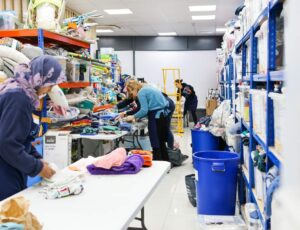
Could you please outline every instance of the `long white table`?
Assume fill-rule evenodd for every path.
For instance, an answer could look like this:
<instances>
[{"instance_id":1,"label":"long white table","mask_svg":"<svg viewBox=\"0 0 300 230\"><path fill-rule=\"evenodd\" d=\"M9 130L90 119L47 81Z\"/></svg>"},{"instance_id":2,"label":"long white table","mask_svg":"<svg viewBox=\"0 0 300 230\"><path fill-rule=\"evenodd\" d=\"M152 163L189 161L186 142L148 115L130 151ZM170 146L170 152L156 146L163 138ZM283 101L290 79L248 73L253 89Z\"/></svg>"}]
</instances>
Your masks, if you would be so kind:
<instances>
[{"instance_id":1,"label":"long white table","mask_svg":"<svg viewBox=\"0 0 300 230\"><path fill-rule=\"evenodd\" d=\"M122 131L118 134L105 134L89 135L72 134L70 134L73 140L74 139L81 139L81 138L85 139L98 140L107 141L111 141L116 140L124 136L129 133L126 131Z\"/></svg>"},{"instance_id":2,"label":"long white table","mask_svg":"<svg viewBox=\"0 0 300 230\"><path fill-rule=\"evenodd\" d=\"M84 189L83 193L77 196L67 197L62 199L50 200L44 199L42 194L39 193L41 187L37 186L32 187L18 194L23 196L30 201L30 211L36 215L39 220L44 226L43 230L60 230L67 229L78 230L89 229L118 230L127 229L129 225L143 207L146 202L164 176L170 168L169 162L154 161L152 167L148 168L143 168L138 174L132 175L120 175L98 176L87 175L84 185Z\"/></svg>"}]
</instances>

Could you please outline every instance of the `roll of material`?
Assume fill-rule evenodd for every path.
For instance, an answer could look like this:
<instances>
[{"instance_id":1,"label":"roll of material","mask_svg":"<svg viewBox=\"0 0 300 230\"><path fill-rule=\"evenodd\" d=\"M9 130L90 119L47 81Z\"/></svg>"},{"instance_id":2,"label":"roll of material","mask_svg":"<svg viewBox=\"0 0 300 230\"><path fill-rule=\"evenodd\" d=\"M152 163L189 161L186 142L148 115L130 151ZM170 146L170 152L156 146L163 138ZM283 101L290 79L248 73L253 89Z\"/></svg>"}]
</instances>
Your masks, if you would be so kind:
<instances>
[{"instance_id":1,"label":"roll of material","mask_svg":"<svg viewBox=\"0 0 300 230\"><path fill-rule=\"evenodd\" d=\"M10 59L19 64L23 63L28 64L30 62L29 58L28 58L22 53L12 48L5 46L0 46L0 58L6 58Z\"/></svg>"}]
</instances>

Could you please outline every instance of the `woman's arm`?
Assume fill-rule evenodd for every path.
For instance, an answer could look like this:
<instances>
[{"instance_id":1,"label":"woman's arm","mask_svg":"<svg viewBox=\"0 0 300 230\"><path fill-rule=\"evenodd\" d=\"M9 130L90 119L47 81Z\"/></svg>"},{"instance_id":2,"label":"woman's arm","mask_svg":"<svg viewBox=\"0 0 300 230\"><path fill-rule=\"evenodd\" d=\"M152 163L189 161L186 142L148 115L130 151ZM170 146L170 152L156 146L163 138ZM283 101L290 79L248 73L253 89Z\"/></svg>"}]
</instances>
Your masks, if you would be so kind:
<instances>
[{"instance_id":1,"label":"woman's arm","mask_svg":"<svg viewBox=\"0 0 300 230\"><path fill-rule=\"evenodd\" d=\"M31 176L35 176L40 173L43 167L43 163L38 159L26 152L24 144L25 143L30 132L32 119L31 117L32 115L31 107L29 99L22 93L10 93L4 100L5 104L1 112L0 125L0 155L3 160L8 164L12 166L22 172L26 174Z\"/></svg>"},{"instance_id":2,"label":"woman's arm","mask_svg":"<svg viewBox=\"0 0 300 230\"><path fill-rule=\"evenodd\" d=\"M140 110L133 116L137 119L143 118L143 117L147 116L149 109L149 107L146 95L146 91L142 91L144 90L142 88L141 90L138 94L138 98L140 105Z\"/></svg>"}]
</instances>

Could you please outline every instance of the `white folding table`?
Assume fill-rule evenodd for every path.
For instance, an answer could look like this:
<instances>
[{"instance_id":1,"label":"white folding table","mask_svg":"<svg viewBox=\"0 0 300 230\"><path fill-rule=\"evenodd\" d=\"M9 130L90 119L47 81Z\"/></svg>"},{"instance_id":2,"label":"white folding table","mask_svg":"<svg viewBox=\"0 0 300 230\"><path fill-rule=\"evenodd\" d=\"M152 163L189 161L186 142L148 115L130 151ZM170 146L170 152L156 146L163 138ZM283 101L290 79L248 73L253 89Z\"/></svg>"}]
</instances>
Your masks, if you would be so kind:
<instances>
[{"instance_id":1,"label":"white folding table","mask_svg":"<svg viewBox=\"0 0 300 230\"><path fill-rule=\"evenodd\" d=\"M37 216L39 220L44 226L43 230L57 230L70 229L75 230L92 229L115 230L120 230L127 229L132 221L143 208L148 199L170 168L170 163L161 161L154 161L152 167L148 168L143 168L138 174L132 175L111 175L99 176L87 175L84 185L84 190L80 195L52 200L47 200L39 192L42 188L37 185L17 194L23 196L30 201L30 211Z\"/></svg>"}]
</instances>

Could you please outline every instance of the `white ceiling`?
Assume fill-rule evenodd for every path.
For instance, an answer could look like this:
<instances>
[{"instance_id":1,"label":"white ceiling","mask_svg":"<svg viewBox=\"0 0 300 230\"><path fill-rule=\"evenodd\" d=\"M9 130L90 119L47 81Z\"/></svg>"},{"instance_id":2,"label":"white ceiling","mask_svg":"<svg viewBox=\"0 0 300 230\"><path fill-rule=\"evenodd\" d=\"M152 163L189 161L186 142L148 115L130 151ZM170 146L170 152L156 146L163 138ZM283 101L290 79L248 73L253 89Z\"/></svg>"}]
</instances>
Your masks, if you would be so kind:
<instances>
[{"instance_id":1,"label":"white ceiling","mask_svg":"<svg viewBox=\"0 0 300 230\"><path fill-rule=\"evenodd\" d=\"M97 9L105 18L95 20L101 25L116 25L122 28L120 29L116 29L114 33L104 34L100 34L103 36L128 36L156 36L158 32L176 32L178 36L190 35L188 36L213 35L217 34L215 31L217 27L224 27L225 22L233 18L235 9L241 4L242 0L67 0L68 7L80 13L88 12ZM187 6L196 5L211 5L215 4L217 8L216 12L190 12ZM130 15L108 15L102 10L107 9L120 9L122 8L128 8L134 13ZM207 14L216 14L216 19L211 21L192 21L191 16L194 15L205 15Z\"/></svg>"}]
</instances>

